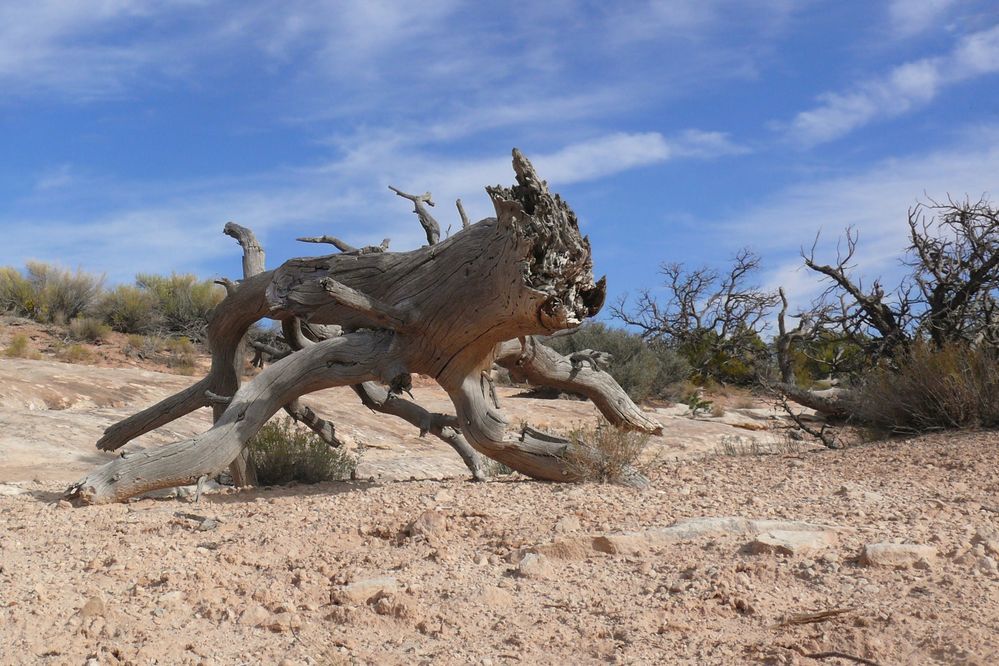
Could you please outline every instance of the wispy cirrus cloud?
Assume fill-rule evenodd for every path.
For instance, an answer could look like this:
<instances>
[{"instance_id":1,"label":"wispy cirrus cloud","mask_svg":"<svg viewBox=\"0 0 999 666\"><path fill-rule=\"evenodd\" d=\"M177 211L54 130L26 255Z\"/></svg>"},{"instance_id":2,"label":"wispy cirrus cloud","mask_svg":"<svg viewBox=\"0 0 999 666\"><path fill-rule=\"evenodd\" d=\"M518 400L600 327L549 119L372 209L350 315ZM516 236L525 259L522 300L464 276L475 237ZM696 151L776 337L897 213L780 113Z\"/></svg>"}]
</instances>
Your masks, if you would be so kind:
<instances>
[{"instance_id":1,"label":"wispy cirrus cloud","mask_svg":"<svg viewBox=\"0 0 999 666\"><path fill-rule=\"evenodd\" d=\"M897 66L886 75L863 82L853 89L845 92L828 92L819 96L819 105L798 114L786 127L789 138L799 144L808 147L838 139L861 127L876 121L899 116L930 103L946 88L969 80L999 72L999 24L991 28L961 37L951 51L945 55L918 60Z\"/></svg>"}]
</instances>

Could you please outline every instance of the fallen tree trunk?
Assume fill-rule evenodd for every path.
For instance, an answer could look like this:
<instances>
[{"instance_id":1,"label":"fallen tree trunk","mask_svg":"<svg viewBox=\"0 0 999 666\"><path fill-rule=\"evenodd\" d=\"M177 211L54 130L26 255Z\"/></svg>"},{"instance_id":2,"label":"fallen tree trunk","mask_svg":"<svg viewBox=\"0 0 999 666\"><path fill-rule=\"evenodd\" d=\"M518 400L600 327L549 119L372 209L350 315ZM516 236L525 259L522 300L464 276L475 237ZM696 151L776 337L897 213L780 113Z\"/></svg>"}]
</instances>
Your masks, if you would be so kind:
<instances>
[{"instance_id":1,"label":"fallen tree trunk","mask_svg":"<svg viewBox=\"0 0 999 666\"><path fill-rule=\"evenodd\" d=\"M434 377L452 398L461 434L474 449L532 477L553 480L573 479L563 457L570 442L530 436L506 437L504 418L489 402L483 375L492 365L496 346L507 340L572 328L601 309L605 294L604 284L594 282L589 242L580 235L575 215L559 197L551 195L526 159L515 150L513 162L518 184L511 188L487 188L498 215L467 227L441 243L404 253L372 252L290 260L275 270L247 278L235 286L213 314L210 324L213 365L206 382L212 395L232 397L215 426L200 437L113 460L75 484L71 492L88 503L120 500L142 491L184 483L226 466L272 414L302 395L326 387L377 380L388 384L390 395L409 389L411 372ZM272 365L232 395L232 364L243 335L251 324L264 316L285 321L295 316L311 324L340 325L347 334L309 346ZM160 420L147 414L116 433L118 442ZM171 415L198 403L194 398L171 410Z\"/></svg>"}]
</instances>

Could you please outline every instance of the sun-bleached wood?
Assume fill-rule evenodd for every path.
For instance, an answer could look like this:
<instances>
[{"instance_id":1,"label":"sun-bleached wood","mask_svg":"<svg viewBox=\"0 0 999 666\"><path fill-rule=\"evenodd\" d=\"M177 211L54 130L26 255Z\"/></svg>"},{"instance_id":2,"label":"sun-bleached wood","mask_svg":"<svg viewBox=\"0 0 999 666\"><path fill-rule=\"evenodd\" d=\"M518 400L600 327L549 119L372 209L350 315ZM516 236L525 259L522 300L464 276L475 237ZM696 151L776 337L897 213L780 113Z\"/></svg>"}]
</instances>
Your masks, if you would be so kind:
<instances>
[{"instance_id":1,"label":"sun-bleached wood","mask_svg":"<svg viewBox=\"0 0 999 666\"><path fill-rule=\"evenodd\" d=\"M244 279L217 307L208 325L213 361L210 375L189 390L125 420L102 438L102 448L112 449L168 420L206 403L206 392L233 397L212 429L196 438L118 458L81 479L70 491L85 502L119 501L143 491L184 483L224 468L271 415L304 394L326 387L380 382L390 387L385 397L368 395L369 401L383 406L394 402L388 396L408 388L411 373L433 377L451 397L457 415L431 418L429 430L440 429L438 436L451 437L449 427L475 450L533 478L562 481L575 478L565 459L569 441L532 431L510 432L484 377L496 358L505 358L502 343L572 328L599 311L605 298L605 282L593 280L589 240L580 235L575 214L537 175L528 161L516 149L512 160L517 182L512 188L487 187L497 215L473 224L444 240L410 252L345 253L289 260L276 269ZM253 322L266 317L287 323L297 318L309 326L338 325L345 334L306 346L271 366L236 391L227 381L239 340ZM655 432L658 425L610 397L602 402L601 410L617 415L616 422L638 429ZM553 367L536 371L539 377L579 382L585 371L552 358ZM414 411L414 419L425 427L425 418Z\"/></svg>"}]
</instances>

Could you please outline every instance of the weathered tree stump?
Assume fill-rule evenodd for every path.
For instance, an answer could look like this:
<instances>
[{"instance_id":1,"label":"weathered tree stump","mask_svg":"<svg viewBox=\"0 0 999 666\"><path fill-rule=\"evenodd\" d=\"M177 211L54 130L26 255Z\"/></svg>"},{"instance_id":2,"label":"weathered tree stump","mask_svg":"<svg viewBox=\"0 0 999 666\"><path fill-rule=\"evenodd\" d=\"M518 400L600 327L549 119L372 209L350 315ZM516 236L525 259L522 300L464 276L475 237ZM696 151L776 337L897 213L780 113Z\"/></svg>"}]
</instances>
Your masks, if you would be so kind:
<instances>
[{"instance_id":1,"label":"weathered tree stump","mask_svg":"<svg viewBox=\"0 0 999 666\"><path fill-rule=\"evenodd\" d=\"M517 365L531 379L588 394L613 424L654 433L662 428L643 415L606 373L565 358L529 338L574 327L600 310L605 296L604 280L594 281L589 240L580 234L574 213L537 175L530 163L515 149L512 160L517 182L512 188L486 187L497 215L470 225L438 243L432 232L436 224L424 205L430 196L411 197L432 244L410 252L386 252L387 243L375 248L345 249L340 254L289 260L276 269L250 275L233 287L212 314L207 331L213 362L208 376L192 387L109 428L97 446L109 451L196 408L213 405L222 412L212 428L200 436L154 449L125 454L86 475L69 492L86 503L116 502L149 490L183 484L226 468L271 415L305 394L333 386L353 386L365 405L403 418L453 445L474 470L475 451L537 480L568 481L576 479L565 459L569 441L530 430L510 434L487 375L494 362ZM282 320L287 336L298 337L297 350L274 363L242 386L232 380L243 335L254 322L264 318ZM411 373L433 377L450 396L457 415L431 414L397 396L411 387ZM315 329L341 331L337 337L307 341L297 325L299 321Z\"/></svg>"}]
</instances>

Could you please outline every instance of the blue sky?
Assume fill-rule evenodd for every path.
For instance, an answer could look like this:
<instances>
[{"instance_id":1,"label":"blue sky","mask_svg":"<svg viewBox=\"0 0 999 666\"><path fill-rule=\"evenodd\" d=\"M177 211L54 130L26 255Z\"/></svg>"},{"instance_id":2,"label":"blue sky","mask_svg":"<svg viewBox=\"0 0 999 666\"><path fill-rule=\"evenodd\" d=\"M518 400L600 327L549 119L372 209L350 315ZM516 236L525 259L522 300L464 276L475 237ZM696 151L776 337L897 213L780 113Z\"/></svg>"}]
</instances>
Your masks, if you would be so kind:
<instances>
[{"instance_id":1,"label":"blue sky","mask_svg":"<svg viewBox=\"0 0 999 666\"><path fill-rule=\"evenodd\" d=\"M799 249L822 231L821 251L830 256L845 225L860 229L859 268L868 275L898 275L907 208L921 199L996 193L999 177L999 4L969 0L900 0L877 2L706 0L659 2L478 2L122 0L0 0L0 266L38 259L107 274L109 282L128 282L136 272L193 272L205 276L239 276L239 248L220 231L228 219L254 228L265 243L270 265L318 250L294 242L295 236L333 234L355 245L376 244L387 235L396 251L419 246L422 232L406 202L390 194L387 185L434 194L441 225L460 225L452 201L460 196L474 220L492 213L482 186L510 182L509 150L519 146L574 207L593 243L597 273L607 273L611 298L658 284L657 266L664 261L722 264L743 245L764 255L763 285L785 285L800 303L816 292L815 280L800 269Z\"/></svg>"}]
</instances>

